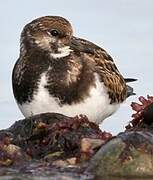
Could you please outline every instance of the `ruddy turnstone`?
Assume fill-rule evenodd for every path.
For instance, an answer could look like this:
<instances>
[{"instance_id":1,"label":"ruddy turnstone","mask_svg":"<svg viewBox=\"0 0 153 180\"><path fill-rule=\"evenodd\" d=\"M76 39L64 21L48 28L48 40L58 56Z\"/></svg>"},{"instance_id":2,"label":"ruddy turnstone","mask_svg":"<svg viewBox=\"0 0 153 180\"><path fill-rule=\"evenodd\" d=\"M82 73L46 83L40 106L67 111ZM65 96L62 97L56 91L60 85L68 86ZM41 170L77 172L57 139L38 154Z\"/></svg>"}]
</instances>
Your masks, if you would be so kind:
<instances>
[{"instance_id":1,"label":"ruddy turnstone","mask_svg":"<svg viewBox=\"0 0 153 180\"><path fill-rule=\"evenodd\" d=\"M73 30L71 24L64 18L57 16L45 16L34 20L25 26L21 35L20 56L15 65L12 77L14 95L20 109L24 116L27 117L36 114L48 112L55 112L64 114L70 116L74 116L80 114L86 114L90 120L98 124L117 110L120 104L129 96L133 94L133 89L125 83L135 79L124 79L118 70L111 57L105 50L86 40L73 36Z\"/></svg>"}]
</instances>

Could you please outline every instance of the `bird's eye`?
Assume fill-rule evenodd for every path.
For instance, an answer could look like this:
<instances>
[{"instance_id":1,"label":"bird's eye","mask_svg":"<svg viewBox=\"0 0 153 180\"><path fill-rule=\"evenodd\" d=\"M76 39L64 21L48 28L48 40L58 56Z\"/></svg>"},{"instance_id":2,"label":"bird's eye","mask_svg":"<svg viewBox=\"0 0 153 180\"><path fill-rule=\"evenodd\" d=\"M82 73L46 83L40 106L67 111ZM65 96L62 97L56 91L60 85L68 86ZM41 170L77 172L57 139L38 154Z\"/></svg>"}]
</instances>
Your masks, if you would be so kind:
<instances>
[{"instance_id":1,"label":"bird's eye","mask_svg":"<svg viewBox=\"0 0 153 180\"><path fill-rule=\"evenodd\" d=\"M50 31L51 35L54 36L58 36L59 34L59 32L55 29L54 29Z\"/></svg>"}]
</instances>

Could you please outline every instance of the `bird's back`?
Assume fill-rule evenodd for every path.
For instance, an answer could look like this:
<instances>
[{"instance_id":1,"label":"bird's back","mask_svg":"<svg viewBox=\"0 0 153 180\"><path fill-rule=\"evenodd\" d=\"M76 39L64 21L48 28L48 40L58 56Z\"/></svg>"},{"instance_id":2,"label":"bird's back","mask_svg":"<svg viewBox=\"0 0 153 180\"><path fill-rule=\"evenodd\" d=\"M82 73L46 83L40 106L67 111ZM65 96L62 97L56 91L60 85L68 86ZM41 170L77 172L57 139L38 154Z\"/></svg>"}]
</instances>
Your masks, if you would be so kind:
<instances>
[{"instance_id":1,"label":"bird's back","mask_svg":"<svg viewBox=\"0 0 153 180\"><path fill-rule=\"evenodd\" d=\"M81 52L84 53L85 59L91 61L89 60L94 61L95 65L95 70L98 74L100 78L101 82L103 82L107 88L111 101L111 103L120 103L124 101L126 99L127 95L127 86L125 81L123 77L117 68L111 56L103 49L93 43L86 40L77 38L78 39L76 39Z\"/></svg>"},{"instance_id":2,"label":"bird's back","mask_svg":"<svg viewBox=\"0 0 153 180\"><path fill-rule=\"evenodd\" d=\"M53 112L62 113L69 116L73 116L79 114L84 114L88 116L90 120L98 123L115 112L120 104L133 92L127 85L125 80L118 70L111 56L103 49L93 43L83 39L77 38L73 36L73 30L71 24L64 18L56 16L45 16L47 17L42 17L35 20L26 25L21 34L20 56L14 68L12 77L13 89L15 97L20 108L25 117L45 112Z\"/></svg>"}]
</instances>

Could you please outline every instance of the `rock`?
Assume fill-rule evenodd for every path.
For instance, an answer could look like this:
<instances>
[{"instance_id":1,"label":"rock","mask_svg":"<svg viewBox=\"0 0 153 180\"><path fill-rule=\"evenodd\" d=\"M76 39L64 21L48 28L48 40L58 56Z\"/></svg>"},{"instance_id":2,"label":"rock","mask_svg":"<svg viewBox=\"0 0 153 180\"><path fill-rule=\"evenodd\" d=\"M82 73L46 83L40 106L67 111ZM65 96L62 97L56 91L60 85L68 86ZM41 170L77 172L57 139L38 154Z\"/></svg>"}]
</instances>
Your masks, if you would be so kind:
<instances>
[{"instance_id":1,"label":"rock","mask_svg":"<svg viewBox=\"0 0 153 180\"><path fill-rule=\"evenodd\" d=\"M19 152L22 151L33 159L44 160L51 163L56 160L76 158L76 162L82 162L89 158L97 151L101 144L111 137L111 133L102 132L97 125L89 121L86 116L81 115L74 117L68 117L60 114L52 113L43 113L45 114L36 115L26 119L21 120L16 122L9 128L5 130L0 130L0 139L6 143L4 144L9 144L5 150L7 154L9 150L13 151L17 150L19 156ZM88 143L82 143L86 139L90 144L90 148L86 152L86 159L82 158L83 153L82 148ZM70 163L73 164L72 159ZM92 149L92 154L90 153Z\"/></svg>"},{"instance_id":2,"label":"rock","mask_svg":"<svg viewBox=\"0 0 153 180\"><path fill-rule=\"evenodd\" d=\"M60 114L52 113L47 113L34 116L15 122L10 128L0 131L0 166L6 168L3 173L1 167L0 171L1 174L5 173L10 174L10 169L7 167L15 167L12 172L16 171L24 173L29 173L37 175L37 177L53 177L53 179L60 177L60 179L64 178L73 179L98 179L111 180L116 177L121 180L130 178L135 180L148 178L153 179L153 97L148 96L146 100L143 96L139 98L140 103L132 103L132 109L137 112L132 115L133 119L126 128L126 131L119 134L114 138L110 133L102 132L97 125L89 121L86 116L68 117ZM14 177L18 176L17 172Z\"/></svg>"},{"instance_id":3,"label":"rock","mask_svg":"<svg viewBox=\"0 0 153 180\"><path fill-rule=\"evenodd\" d=\"M150 135L138 133L139 132L131 132L130 134L128 133L124 133L126 134L119 135L111 140L102 147L91 160L89 164L90 164L90 166L88 170L93 173L96 177L114 176L125 177L141 177L152 176L153 178L153 142L150 143L149 139Z\"/></svg>"},{"instance_id":4,"label":"rock","mask_svg":"<svg viewBox=\"0 0 153 180\"><path fill-rule=\"evenodd\" d=\"M6 139L8 140L6 142L4 137L4 141L0 141L0 166L20 166L24 164L28 161L30 160L29 156L19 147L15 145L10 143L10 140L9 142L7 137Z\"/></svg>"},{"instance_id":5,"label":"rock","mask_svg":"<svg viewBox=\"0 0 153 180\"><path fill-rule=\"evenodd\" d=\"M95 175L95 178L100 179L107 177L111 178L112 177L121 177L134 178L143 179L147 178L153 179L153 115L153 97L148 96L148 100L142 97L139 98L141 104L136 103L132 103L132 107L136 112L133 116L132 114L133 119L127 127L126 131L118 135L110 140L104 145L101 148L91 159L89 163L88 171Z\"/></svg>"},{"instance_id":6,"label":"rock","mask_svg":"<svg viewBox=\"0 0 153 180\"><path fill-rule=\"evenodd\" d=\"M76 165L77 163L77 158L76 157L72 157L72 158L67 159L67 161L69 164L70 165Z\"/></svg>"}]
</instances>

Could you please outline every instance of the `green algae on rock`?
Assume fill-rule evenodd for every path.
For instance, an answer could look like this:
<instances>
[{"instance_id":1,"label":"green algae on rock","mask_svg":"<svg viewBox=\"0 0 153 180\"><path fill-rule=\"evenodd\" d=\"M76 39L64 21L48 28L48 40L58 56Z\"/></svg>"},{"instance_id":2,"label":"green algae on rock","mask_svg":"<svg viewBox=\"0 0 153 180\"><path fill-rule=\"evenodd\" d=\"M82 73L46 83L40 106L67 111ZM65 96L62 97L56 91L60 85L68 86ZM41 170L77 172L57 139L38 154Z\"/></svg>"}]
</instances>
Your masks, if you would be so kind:
<instances>
[{"instance_id":1,"label":"green algae on rock","mask_svg":"<svg viewBox=\"0 0 153 180\"><path fill-rule=\"evenodd\" d=\"M125 177L132 178L136 177L145 179L147 177L153 178L153 121L153 97L148 96L148 98L146 99L142 97L139 98L140 104L136 103L132 103L132 107L136 112L133 116L132 114L133 119L130 123L126 128L127 128L125 132L119 134L115 137L110 140L104 145L101 148L91 159L90 164L88 170L98 178L109 177Z\"/></svg>"},{"instance_id":2,"label":"green algae on rock","mask_svg":"<svg viewBox=\"0 0 153 180\"><path fill-rule=\"evenodd\" d=\"M30 117L30 118L18 121L9 128L5 130L0 130L0 174L3 168L6 168L3 173L10 172L9 166L14 168L13 171L19 170L13 177L17 176L21 171L24 176L27 172L30 174L34 173L37 177L42 175L47 178L52 176L53 178L57 177L75 179L92 179L113 180L117 177L117 180L132 179L130 180L147 179L153 179L153 98L149 96L146 99L142 97L139 98L141 104L136 103L132 103L132 108L137 112L133 115L133 119L126 128L126 131L119 134L115 137L112 137L110 133L102 132L97 125L89 121L86 116L68 117L60 114L52 113L46 113Z\"/></svg>"},{"instance_id":3,"label":"green algae on rock","mask_svg":"<svg viewBox=\"0 0 153 180\"><path fill-rule=\"evenodd\" d=\"M144 135L140 132L131 132L129 133L123 133L114 138L108 142L103 146L102 147L91 160L89 170L94 174L99 177L99 176L103 177L104 176L125 176L138 177L152 176L153 178L153 142L149 142L150 136L151 138L150 134L144 134ZM153 139L153 134L152 137Z\"/></svg>"}]
</instances>

